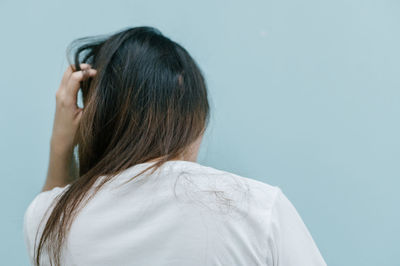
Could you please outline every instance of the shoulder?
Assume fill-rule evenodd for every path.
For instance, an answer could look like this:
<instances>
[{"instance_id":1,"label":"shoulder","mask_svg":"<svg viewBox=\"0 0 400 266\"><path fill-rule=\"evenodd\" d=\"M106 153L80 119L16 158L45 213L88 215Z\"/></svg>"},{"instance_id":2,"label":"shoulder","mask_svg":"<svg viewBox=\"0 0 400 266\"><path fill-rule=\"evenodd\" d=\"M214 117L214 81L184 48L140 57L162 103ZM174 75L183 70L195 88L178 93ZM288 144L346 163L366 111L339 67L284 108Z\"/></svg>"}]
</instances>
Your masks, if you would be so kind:
<instances>
[{"instance_id":1,"label":"shoulder","mask_svg":"<svg viewBox=\"0 0 400 266\"><path fill-rule=\"evenodd\" d=\"M240 194L241 200L244 196L252 206L252 208L266 214L271 210L278 196L282 193L281 189L277 186L272 185L266 182L260 181L252 177L240 175L235 173L209 166L198 164L194 167L190 167L190 172L191 180L196 180L196 184L211 184L213 189L221 191L225 191L226 194L236 196Z\"/></svg>"},{"instance_id":2,"label":"shoulder","mask_svg":"<svg viewBox=\"0 0 400 266\"><path fill-rule=\"evenodd\" d=\"M68 185L64 187L54 187L53 189L41 192L36 195L29 204L25 211L24 216L24 226L29 228L29 225L33 223L37 222L48 208L53 203L54 199L69 187L71 185Z\"/></svg>"},{"instance_id":3,"label":"shoulder","mask_svg":"<svg viewBox=\"0 0 400 266\"><path fill-rule=\"evenodd\" d=\"M68 186L60 187L54 187L53 189L41 192L36 195L29 204L25 211L24 217L27 218L31 218L36 215L42 210L47 208L48 207L49 207L53 200L70 186L71 185L66 185Z\"/></svg>"},{"instance_id":4,"label":"shoulder","mask_svg":"<svg viewBox=\"0 0 400 266\"><path fill-rule=\"evenodd\" d=\"M234 180L246 187L248 192L251 215L248 220L252 217L256 219L257 223L252 223L252 227L261 235L265 237L267 244L270 248L269 258L274 262L273 265L277 265L279 260L284 265L300 265L325 266L326 264L312 236L295 207L280 187L271 185L254 179L211 167L205 166L201 166L198 172L201 173L201 169L210 174L222 180Z\"/></svg>"},{"instance_id":5,"label":"shoulder","mask_svg":"<svg viewBox=\"0 0 400 266\"><path fill-rule=\"evenodd\" d=\"M277 186L275 186L248 176L245 176L210 166L200 165L198 168L198 173L200 174L204 172L208 174L222 179L223 180L228 180L237 181L248 186L248 188L253 190L254 193L259 194L271 194L275 195L281 189Z\"/></svg>"},{"instance_id":6,"label":"shoulder","mask_svg":"<svg viewBox=\"0 0 400 266\"><path fill-rule=\"evenodd\" d=\"M25 244L28 250L29 255L32 259L33 252L34 240L38 231L39 227L43 229L42 219L50 214L49 210L56 197L66 190L70 185L63 187L56 187L50 190L44 191L37 194L31 201L25 210L23 220L23 229Z\"/></svg>"}]
</instances>

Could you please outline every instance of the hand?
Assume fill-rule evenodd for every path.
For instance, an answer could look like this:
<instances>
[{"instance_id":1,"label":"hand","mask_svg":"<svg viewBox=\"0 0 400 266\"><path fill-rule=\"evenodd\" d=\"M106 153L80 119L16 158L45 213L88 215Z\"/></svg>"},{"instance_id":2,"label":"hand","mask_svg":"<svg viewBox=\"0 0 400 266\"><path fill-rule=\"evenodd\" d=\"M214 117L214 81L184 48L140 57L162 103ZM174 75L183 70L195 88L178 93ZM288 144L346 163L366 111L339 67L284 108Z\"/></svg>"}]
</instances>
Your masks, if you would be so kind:
<instances>
[{"instance_id":1,"label":"hand","mask_svg":"<svg viewBox=\"0 0 400 266\"><path fill-rule=\"evenodd\" d=\"M51 140L51 145L59 152L65 152L73 150L76 143L74 143L75 134L78 127L83 110L83 108L79 108L77 104L77 95L80 88L80 82L88 78L96 75L97 71L88 64L81 64L80 66L82 70L76 72L74 66L70 65L64 73L60 86L56 93L56 109Z\"/></svg>"}]
</instances>

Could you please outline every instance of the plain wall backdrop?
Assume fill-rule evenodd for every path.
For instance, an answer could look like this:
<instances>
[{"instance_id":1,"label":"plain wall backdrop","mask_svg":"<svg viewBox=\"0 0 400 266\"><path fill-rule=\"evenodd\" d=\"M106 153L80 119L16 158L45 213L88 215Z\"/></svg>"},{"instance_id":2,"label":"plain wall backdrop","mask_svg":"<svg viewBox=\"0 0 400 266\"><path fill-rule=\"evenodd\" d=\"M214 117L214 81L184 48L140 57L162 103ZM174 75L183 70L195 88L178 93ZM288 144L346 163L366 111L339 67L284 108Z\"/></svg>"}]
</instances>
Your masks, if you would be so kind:
<instances>
[{"instance_id":1,"label":"plain wall backdrop","mask_svg":"<svg viewBox=\"0 0 400 266\"><path fill-rule=\"evenodd\" d=\"M296 207L310 231L328 265L361 265L365 266L398 265L399 240L400 132L400 2L395 0L275 1L177 1L21 1L1 0L0 7L1 47L0 51L1 193L0 249L1 265L28 265L22 230L22 220L25 209L44 184L48 165L49 145L55 108L55 94L66 66L65 48L73 39L90 35L112 33L125 27L148 25L157 27L167 36L183 45L195 58L206 76L212 107L212 120L200 151L199 163L279 186Z\"/></svg>"}]
</instances>

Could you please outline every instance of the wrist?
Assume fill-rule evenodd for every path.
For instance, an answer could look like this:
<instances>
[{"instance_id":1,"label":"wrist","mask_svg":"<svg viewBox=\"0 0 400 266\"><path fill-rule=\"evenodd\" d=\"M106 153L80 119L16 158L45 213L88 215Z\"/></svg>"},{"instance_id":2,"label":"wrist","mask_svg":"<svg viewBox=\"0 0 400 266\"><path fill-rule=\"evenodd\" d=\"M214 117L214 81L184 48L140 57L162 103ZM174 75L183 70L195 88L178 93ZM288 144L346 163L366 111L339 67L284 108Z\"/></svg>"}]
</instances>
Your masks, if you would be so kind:
<instances>
[{"instance_id":1,"label":"wrist","mask_svg":"<svg viewBox=\"0 0 400 266\"><path fill-rule=\"evenodd\" d=\"M50 148L51 152L55 155L62 156L69 156L73 153L74 147L73 145L52 137L50 141Z\"/></svg>"}]
</instances>

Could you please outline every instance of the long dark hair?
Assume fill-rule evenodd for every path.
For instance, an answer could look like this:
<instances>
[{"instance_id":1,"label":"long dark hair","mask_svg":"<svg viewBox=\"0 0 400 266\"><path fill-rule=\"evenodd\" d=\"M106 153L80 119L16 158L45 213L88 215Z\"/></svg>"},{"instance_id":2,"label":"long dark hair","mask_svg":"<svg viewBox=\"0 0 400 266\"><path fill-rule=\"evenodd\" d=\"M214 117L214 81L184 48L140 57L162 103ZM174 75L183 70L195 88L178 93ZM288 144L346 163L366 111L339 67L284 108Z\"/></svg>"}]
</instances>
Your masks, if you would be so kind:
<instances>
[{"instance_id":1,"label":"long dark hair","mask_svg":"<svg viewBox=\"0 0 400 266\"><path fill-rule=\"evenodd\" d=\"M165 162L178 157L200 136L204 133L209 121L209 105L205 80L200 69L194 60L182 46L166 37L157 28L143 26L124 29L109 35L99 35L76 39L67 47L68 62L72 54L74 67L80 71L80 63L87 63L97 70L96 76L81 82L81 89L84 109L76 136L78 148L79 176L53 202L54 207L46 223L37 248L35 243L35 264L40 266L40 255L45 247L48 252L51 264L60 265L61 248L72 223L77 214L99 189L113 177L131 166L158 158L156 162L136 175L131 179L153 168L153 172ZM94 193L88 193L100 176L106 176L95 188Z\"/></svg>"}]
</instances>

